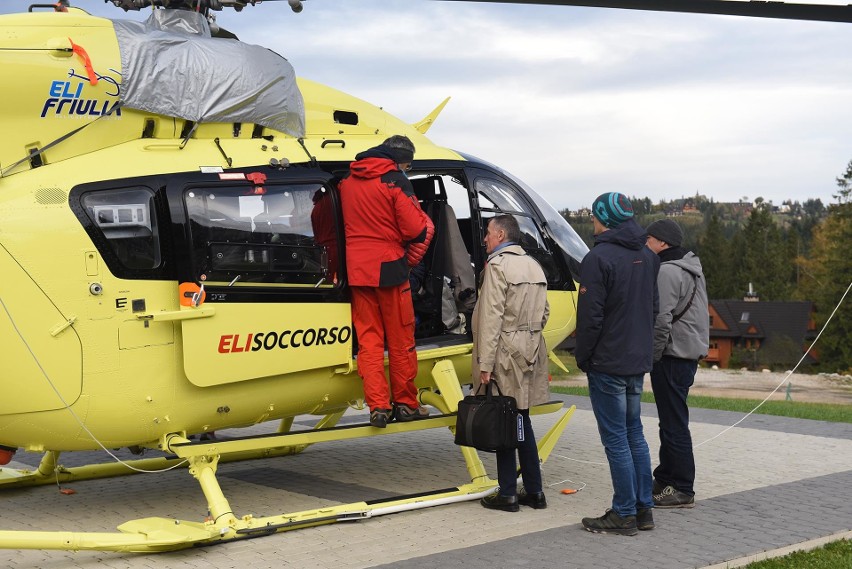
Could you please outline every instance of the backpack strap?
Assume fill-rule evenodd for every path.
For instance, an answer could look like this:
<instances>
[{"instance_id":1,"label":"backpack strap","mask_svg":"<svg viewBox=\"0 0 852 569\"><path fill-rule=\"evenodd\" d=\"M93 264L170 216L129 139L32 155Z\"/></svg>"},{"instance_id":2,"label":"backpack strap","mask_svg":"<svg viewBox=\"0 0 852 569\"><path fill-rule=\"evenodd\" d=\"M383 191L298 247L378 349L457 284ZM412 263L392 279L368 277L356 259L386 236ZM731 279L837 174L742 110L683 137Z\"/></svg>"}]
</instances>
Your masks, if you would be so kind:
<instances>
[{"instance_id":1,"label":"backpack strap","mask_svg":"<svg viewBox=\"0 0 852 569\"><path fill-rule=\"evenodd\" d=\"M691 306L697 291L697 276L693 274L694 283L694 287L691 295L688 302L682 311L673 317L672 324L673 324L682 318Z\"/></svg>"}]
</instances>

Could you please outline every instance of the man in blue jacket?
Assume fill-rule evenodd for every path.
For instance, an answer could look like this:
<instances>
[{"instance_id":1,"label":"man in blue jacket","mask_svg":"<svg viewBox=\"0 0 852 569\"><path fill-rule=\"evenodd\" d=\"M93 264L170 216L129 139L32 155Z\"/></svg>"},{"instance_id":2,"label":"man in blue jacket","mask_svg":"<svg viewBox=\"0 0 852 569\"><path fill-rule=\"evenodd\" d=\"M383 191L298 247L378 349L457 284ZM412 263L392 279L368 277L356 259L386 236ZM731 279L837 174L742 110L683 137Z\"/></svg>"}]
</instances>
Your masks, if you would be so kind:
<instances>
[{"instance_id":1,"label":"man in blue jacket","mask_svg":"<svg viewBox=\"0 0 852 569\"><path fill-rule=\"evenodd\" d=\"M609 464L614 492L611 508L602 517L582 519L582 525L590 532L629 535L654 528L651 466L649 450L644 435L640 415L644 374L652 370L654 325L659 303L657 282L660 260L646 245L646 232L634 221L632 204L622 193L610 192L597 197L591 209L596 243L581 263L575 356L578 365L588 376L591 403Z\"/></svg>"}]
</instances>

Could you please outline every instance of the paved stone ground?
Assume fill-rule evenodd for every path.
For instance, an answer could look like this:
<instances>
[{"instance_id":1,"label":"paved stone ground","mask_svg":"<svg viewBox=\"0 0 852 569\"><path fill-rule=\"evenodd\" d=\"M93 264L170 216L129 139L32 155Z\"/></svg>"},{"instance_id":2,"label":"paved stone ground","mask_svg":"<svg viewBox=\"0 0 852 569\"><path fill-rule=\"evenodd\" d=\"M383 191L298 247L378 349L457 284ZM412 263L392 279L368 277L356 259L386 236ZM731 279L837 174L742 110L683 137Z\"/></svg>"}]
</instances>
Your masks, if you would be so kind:
<instances>
[{"instance_id":1,"label":"paved stone ground","mask_svg":"<svg viewBox=\"0 0 852 569\"><path fill-rule=\"evenodd\" d=\"M526 508L515 514L489 511L469 502L283 533L263 538L159 555L26 550L0 550L0 568L264 568L463 567L467 568L526 567L699 568L852 529L852 425L754 415L716 439L712 438L743 416L736 413L695 409L692 414L697 467L697 507L691 510L655 510L657 529L634 537L595 535L581 530L580 518L601 515L612 497L605 457L586 398L563 396L564 400L579 407L549 461L543 466L550 508L538 511ZM298 456L220 465L220 482L236 513L261 516L455 486L467 480L465 465L445 429L313 446ZM171 472L75 483L76 495L63 495L53 486L7 491L0 494L0 530L112 531L124 521L152 516L201 521L206 514L206 501L194 480L184 469ZM645 431L652 451L658 447L654 407L644 405ZM66 467L92 460L93 452L61 457ZM554 416L536 416L532 423L540 435L556 420ZM497 476L492 454L481 454L491 476ZM19 453L16 463L34 465L38 457ZM576 494L562 495L560 488L583 488ZM354 413L350 421L363 421L365 415Z\"/></svg>"}]
</instances>

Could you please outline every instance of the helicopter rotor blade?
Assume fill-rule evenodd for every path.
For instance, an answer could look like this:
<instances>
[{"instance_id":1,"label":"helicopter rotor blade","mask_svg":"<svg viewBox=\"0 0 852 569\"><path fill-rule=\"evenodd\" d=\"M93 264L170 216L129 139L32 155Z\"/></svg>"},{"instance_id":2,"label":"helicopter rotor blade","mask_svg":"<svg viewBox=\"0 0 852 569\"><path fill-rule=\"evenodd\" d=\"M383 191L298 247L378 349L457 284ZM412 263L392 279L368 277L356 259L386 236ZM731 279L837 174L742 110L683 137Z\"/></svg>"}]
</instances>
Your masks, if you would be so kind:
<instances>
[{"instance_id":1,"label":"helicopter rotor blade","mask_svg":"<svg viewBox=\"0 0 852 569\"><path fill-rule=\"evenodd\" d=\"M668 12L691 13L784 19L852 23L852 5L830 4L809 4L767 0L525 0L440 0L442 1L564 6L575 6ZM105 0L124 10L139 10L150 6L157 7L212 10L217 11L227 8L233 8L237 11L263 2L286 1L294 13L302 12L304 0Z\"/></svg>"},{"instance_id":2,"label":"helicopter rotor blade","mask_svg":"<svg viewBox=\"0 0 852 569\"><path fill-rule=\"evenodd\" d=\"M212 11L219 11L225 8L232 8L239 12L246 7L277 0L103 0L127 11L138 11L149 7L179 9ZM294 13L300 13L303 9L303 0L280 0L287 2Z\"/></svg>"},{"instance_id":3,"label":"helicopter rotor blade","mask_svg":"<svg viewBox=\"0 0 852 569\"><path fill-rule=\"evenodd\" d=\"M716 0L529 0L524 2L508 0L441 0L445 1L501 3L508 4L529 4L594 7L654 11L710 14L785 19L852 23L852 5L805 4L770 1Z\"/></svg>"}]
</instances>

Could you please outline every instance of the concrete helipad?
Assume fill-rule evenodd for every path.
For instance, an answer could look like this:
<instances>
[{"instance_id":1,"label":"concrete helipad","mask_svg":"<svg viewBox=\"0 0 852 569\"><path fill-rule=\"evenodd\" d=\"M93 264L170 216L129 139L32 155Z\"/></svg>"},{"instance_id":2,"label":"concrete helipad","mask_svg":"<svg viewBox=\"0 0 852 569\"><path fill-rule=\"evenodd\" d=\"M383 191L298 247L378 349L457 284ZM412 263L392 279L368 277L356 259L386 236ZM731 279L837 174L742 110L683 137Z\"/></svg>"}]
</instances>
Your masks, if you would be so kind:
<instances>
[{"instance_id":1,"label":"concrete helipad","mask_svg":"<svg viewBox=\"0 0 852 569\"><path fill-rule=\"evenodd\" d=\"M564 396L565 404L579 407L550 460L543 466L550 508L507 513L485 510L473 501L351 522L293 531L256 539L172 553L150 555L91 552L0 550L0 566L16 568L258 568L463 567L467 568L540 567L677 568L725 566L766 552L848 536L852 527L852 425L754 415L740 425L713 439L742 414L693 409L693 435L697 448L697 502L693 510L655 510L656 530L629 537L591 534L580 529L581 517L601 515L611 499L609 472L587 398ZM465 464L446 429L313 446L298 456L220 465L220 482L237 515L252 514L262 516L450 487L467 481ZM155 516L200 521L206 516L206 502L196 482L185 470L75 483L76 495L63 495L55 485L0 493L0 530L112 531L126 520ZM654 405L644 405L645 431L654 456L658 443ZM66 467L92 460L96 453L62 456ZM556 420L552 415L532 418L537 433L542 433ZM36 464L37 455L18 454L17 466ZM496 477L493 455L481 454L490 474ZM562 495L559 489L583 487L577 494ZM365 414L352 412L351 421L365 421Z\"/></svg>"}]
</instances>

